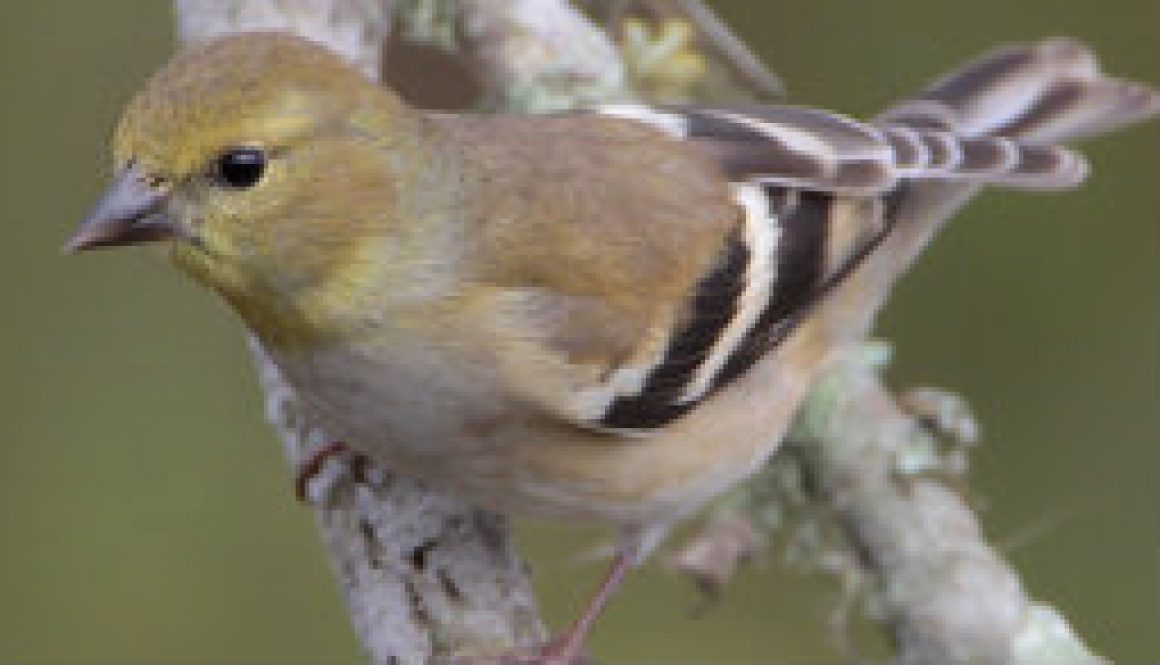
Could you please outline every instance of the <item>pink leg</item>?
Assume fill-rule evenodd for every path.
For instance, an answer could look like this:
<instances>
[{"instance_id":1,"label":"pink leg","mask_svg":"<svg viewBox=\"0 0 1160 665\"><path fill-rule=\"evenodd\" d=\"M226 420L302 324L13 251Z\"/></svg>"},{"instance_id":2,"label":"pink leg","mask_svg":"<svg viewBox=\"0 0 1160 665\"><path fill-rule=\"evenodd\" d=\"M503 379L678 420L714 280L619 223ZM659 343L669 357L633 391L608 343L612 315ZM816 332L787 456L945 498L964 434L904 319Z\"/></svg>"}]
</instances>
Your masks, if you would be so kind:
<instances>
[{"instance_id":1,"label":"pink leg","mask_svg":"<svg viewBox=\"0 0 1160 665\"><path fill-rule=\"evenodd\" d=\"M532 654L512 654L505 662L523 665L574 665L583 662L585 645L593 626L634 566L635 551L622 551L616 556L596 591L580 615L568 629Z\"/></svg>"}]
</instances>

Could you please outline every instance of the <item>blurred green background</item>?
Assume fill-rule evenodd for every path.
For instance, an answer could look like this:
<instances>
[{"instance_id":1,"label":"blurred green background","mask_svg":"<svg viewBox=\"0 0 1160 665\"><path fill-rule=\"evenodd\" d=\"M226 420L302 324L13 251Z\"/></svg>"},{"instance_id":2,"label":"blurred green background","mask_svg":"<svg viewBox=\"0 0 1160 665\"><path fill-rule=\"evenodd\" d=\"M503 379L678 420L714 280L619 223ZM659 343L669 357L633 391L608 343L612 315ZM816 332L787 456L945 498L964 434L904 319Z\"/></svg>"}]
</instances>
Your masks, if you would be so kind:
<instances>
[{"instance_id":1,"label":"blurred green background","mask_svg":"<svg viewBox=\"0 0 1160 665\"><path fill-rule=\"evenodd\" d=\"M167 2L0 2L0 141L3 196L0 352L0 660L237 660L350 661L360 657L307 511L294 504L281 449L262 422L262 406L238 325L222 305L143 250L62 257L57 250L108 177L106 139L124 101L173 48ZM969 396L984 427L985 443L975 457L972 482L989 536L1004 547L1034 595L1056 604L1101 652L1123 662L1160 661L1160 424L1157 413L1160 132L1155 124L1091 144L1095 175L1080 192L1049 197L1003 193L976 202L944 235L900 288L879 329L898 347L891 379L899 386L934 382ZM1155 0L949 3L912 0L881 3L719 1L722 14L789 83L793 100L866 115L995 42L1069 33L1094 43L1109 70L1160 83L1160 5ZM595 653L616 661L833 662L842 658L824 626L837 598L834 583L785 572L773 554L768 565L746 572L714 610L692 619L695 591L654 566L634 578L598 630ZM532 526L523 531L548 617L558 624L571 614L598 572L573 560L592 535Z\"/></svg>"}]
</instances>

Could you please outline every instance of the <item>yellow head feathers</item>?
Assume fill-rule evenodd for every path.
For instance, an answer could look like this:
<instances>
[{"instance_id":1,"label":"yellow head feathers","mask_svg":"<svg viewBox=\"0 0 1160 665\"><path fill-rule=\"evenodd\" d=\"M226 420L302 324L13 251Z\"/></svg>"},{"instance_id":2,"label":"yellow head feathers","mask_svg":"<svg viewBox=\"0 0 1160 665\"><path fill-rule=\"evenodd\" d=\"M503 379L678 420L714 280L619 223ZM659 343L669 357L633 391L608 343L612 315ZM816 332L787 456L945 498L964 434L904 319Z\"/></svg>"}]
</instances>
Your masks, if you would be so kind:
<instances>
[{"instance_id":1,"label":"yellow head feathers","mask_svg":"<svg viewBox=\"0 0 1160 665\"><path fill-rule=\"evenodd\" d=\"M342 123L361 108L373 106L377 115L403 113L403 107L390 91L375 85L328 50L299 37L274 32L235 35L201 44L178 54L147 83L126 108L112 142L118 166L134 160L179 177L201 168L210 156L223 149L245 143L263 142L273 145L302 139L329 123Z\"/></svg>"},{"instance_id":2,"label":"yellow head feathers","mask_svg":"<svg viewBox=\"0 0 1160 665\"><path fill-rule=\"evenodd\" d=\"M275 33L250 33L212 41L179 54L153 78L128 106L113 137L118 183L103 203L105 221L91 224L89 237L78 236L73 248L173 237L172 254L177 264L228 299L254 329L315 334L316 322L336 319L327 308L347 298L350 282L374 262L365 258L395 220L397 172L401 157L420 129L421 120L391 92L369 80L326 49L301 38Z\"/></svg>"}]
</instances>

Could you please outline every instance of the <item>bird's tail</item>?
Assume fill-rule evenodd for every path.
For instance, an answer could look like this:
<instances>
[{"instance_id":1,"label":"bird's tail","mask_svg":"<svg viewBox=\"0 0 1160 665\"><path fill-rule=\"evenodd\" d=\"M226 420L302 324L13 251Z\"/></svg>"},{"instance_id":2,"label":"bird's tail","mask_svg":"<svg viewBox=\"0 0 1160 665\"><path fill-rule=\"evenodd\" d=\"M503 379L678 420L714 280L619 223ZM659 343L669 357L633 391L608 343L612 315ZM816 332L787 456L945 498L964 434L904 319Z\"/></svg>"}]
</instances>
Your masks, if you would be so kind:
<instances>
[{"instance_id":1,"label":"bird's tail","mask_svg":"<svg viewBox=\"0 0 1160 665\"><path fill-rule=\"evenodd\" d=\"M1160 93L1144 85L1111 77L1102 73L1094 53L1082 43L1068 38L1053 38L1036 43L1001 47L984 55L952 73L939 79L918 95L889 109L877 119L880 124L942 129L966 137L993 136L1013 138L1024 142L1046 144L1068 141L1103 133L1140 121L1160 112Z\"/></svg>"},{"instance_id":2,"label":"bird's tail","mask_svg":"<svg viewBox=\"0 0 1160 665\"><path fill-rule=\"evenodd\" d=\"M885 111L874 122L895 140L912 130L942 132L966 139L962 144L1010 143L1019 146L1020 163L1011 169L1011 177L990 179L987 184L1047 189L1074 186L1086 175L1086 164L1077 152L1054 148L1055 144L1108 132L1160 113L1160 92L1141 84L1114 78L1102 73L1095 55L1083 44L1069 38L1051 38L1037 43L1006 46L986 54L931 84L921 93ZM831 308L837 319L831 329L865 334L892 285L950 216L982 187L979 182L919 178L906 181L895 196L893 230L852 278L863 284L843 291L863 299L845 302L840 294ZM1030 161L1048 155L1066 158L1057 164L1035 164ZM1058 169L1058 179L1043 176L1048 169ZM1052 147L1047 150L1036 150L1036 146Z\"/></svg>"}]
</instances>

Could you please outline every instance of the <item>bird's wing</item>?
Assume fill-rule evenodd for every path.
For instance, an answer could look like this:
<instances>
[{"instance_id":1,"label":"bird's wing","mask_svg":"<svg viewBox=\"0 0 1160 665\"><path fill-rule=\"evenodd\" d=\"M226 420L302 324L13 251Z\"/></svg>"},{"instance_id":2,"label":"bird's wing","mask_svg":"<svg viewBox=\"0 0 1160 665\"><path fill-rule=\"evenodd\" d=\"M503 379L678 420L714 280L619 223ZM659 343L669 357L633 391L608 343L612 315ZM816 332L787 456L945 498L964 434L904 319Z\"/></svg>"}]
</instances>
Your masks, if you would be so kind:
<instances>
[{"instance_id":1,"label":"bird's wing","mask_svg":"<svg viewBox=\"0 0 1160 665\"><path fill-rule=\"evenodd\" d=\"M714 156L731 180L830 193L842 196L878 196L890 192L905 180L958 181L1042 190L1067 189L1081 182L1088 171L1081 155L1065 148L989 134L972 135L958 130L945 114L939 123L933 122L932 110L950 111L931 104L899 107L897 117L885 117L881 123L869 124L823 110L789 106L763 106L734 109L680 108L656 108L619 104L601 109L602 113L646 122L681 137Z\"/></svg>"},{"instance_id":2,"label":"bird's wing","mask_svg":"<svg viewBox=\"0 0 1160 665\"><path fill-rule=\"evenodd\" d=\"M577 424L608 430L647 432L671 423L742 374L786 336L827 289L840 282L885 232L887 201L901 179L894 148L883 131L830 113L796 108L767 108L737 111L616 106L583 115L544 120L521 119L518 131L535 131L527 142L505 140L502 147L476 147L478 162L534 171L520 174L489 173L484 245L493 249L487 264L503 268L479 282L486 324L508 387ZM535 189L508 192L505 183L537 181ZM535 152L498 155L513 145L537 145ZM461 140L479 146L487 141L483 130Z\"/></svg>"},{"instance_id":3,"label":"bird's wing","mask_svg":"<svg viewBox=\"0 0 1160 665\"><path fill-rule=\"evenodd\" d=\"M929 91L881 116L873 125L819 110L795 107L720 109L621 105L599 108L594 113L644 124L709 158L729 190L733 213L715 213L715 219L729 219L710 260L693 280L683 282L679 306L636 325L622 326L617 308L600 291L580 297L548 288L510 289L504 292L529 328L545 332L521 356L548 359L522 368L528 392L581 424L620 431L649 431L668 425L736 378L777 346L805 317L894 235L926 239L954 206L927 206L929 211L916 215L912 200L941 187L968 193L987 183L1023 189L1054 190L1076 186L1087 174L1087 163L1077 152L1043 142L1069 136L1076 131L1025 131L1026 126L1107 128L1156 113L1156 93L1103 76L1072 42L1049 41L994 52L935 84ZM857 271L868 289L884 290L913 258L898 249L897 265ZM881 302L876 291L861 308L856 294L842 294L842 308L869 312L846 316L860 330ZM608 352L592 354L593 363L565 352L581 338ZM637 219L603 221L625 224L633 234L650 224ZM620 164L608 166L631 183L634 178ZM651 205L656 194L640 189L642 200ZM679 184L659 191L678 198ZM978 126L981 115L991 124Z\"/></svg>"}]
</instances>

